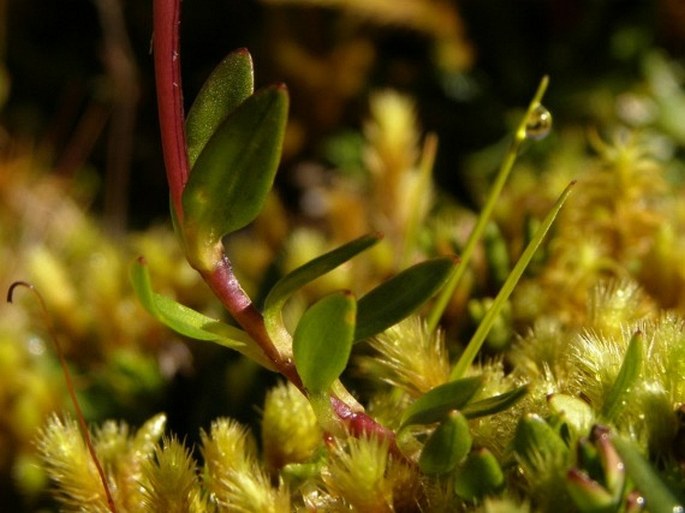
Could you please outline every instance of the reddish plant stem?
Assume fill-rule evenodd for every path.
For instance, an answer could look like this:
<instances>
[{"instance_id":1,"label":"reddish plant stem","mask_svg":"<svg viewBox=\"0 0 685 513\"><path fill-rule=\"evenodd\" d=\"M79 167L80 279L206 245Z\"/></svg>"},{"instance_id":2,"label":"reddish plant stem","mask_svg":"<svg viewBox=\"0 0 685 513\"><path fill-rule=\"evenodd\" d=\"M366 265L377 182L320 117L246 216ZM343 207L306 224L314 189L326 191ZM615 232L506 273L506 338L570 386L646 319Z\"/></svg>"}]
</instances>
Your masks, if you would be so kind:
<instances>
[{"instance_id":1,"label":"reddish plant stem","mask_svg":"<svg viewBox=\"0 0 685 513\"><path fill-rule=\"evenodd\" d=\"M173 208L179 224L183 223L182 193L189 177L189 166L187 154L184 122L185 116L184 112L181 75L181 65L179 49L180 0L155 0L153 4L153 17L154 21L153 40L154 63L161 138L164 160Z\"/></svg>"},{"instance_id":2,"label":"reddish plant stem","mask_svg":"<svg viewBox=\"0 0 685 513\"><path fill-rule=\"evenodd\" d=\"M223 253L221 258L212 271L200 271L202 277L232 316L250 335L258 344L266 356L274 365L280 373L299 388L303 389L302 383L291 359L282 356L267 333L263 317L246 294L234 274L230 260Z\"/></svg>"},{"instance_id":3,"label":"reddish plant stem","mask_svg":"<svg viewBox=\"0 0 685 513\"><path fill-rule=\"evenodd\" d=\"M154 28L153 44L156 82L162 146L172 204L179 227L183 224L182 194L189 176L189 165L187 156L181 76L179 37L180 11L180 0L154 0L153 6ZM243 290L233 272L230 261L223 251L214 268L210 270L197 269L214 293L237 322L258 344L280 373L302 391L306 392L292 360L280 354L267 333L263 317ZM362 412L355 412L344 402L333 396L330 402L339 419L347 425L353 435L371 434L389 440L396 451L395 434Z\"/></svg>"},{"instance_id":4,"label":"reddish plant stem","mask_svg":"<svg viewBox=\"0 0 685 513\"><path fill-rule=\"evenodd\" d=\"M345 403L336 397L332 395L331 400L332 407L339 419L345 423L350 433L354 436L373 436L379 439L384 439L389 441L391 451L397 455L401 455L397 446L394 432L377 422L366 413L354 411Z\"/></svg>"},{"instance_id":5,"label":"reddish plant stem","mask_svg":"<svg viewBox=\"0 0 685 513\"><path fill-rule=\"evenodd\" d=\"M182 228L184 215L182 201L182 195L189 176L189 166L184 125L184 113L181 80L179 35L180 15L180 0L155 0L153 5L154 31L153 45L157 94L162 146L172 204L178 225ZM209 270L196 268L213 291L234 318L256 341L281 373L296 384L300 380L291 362L284 361L266 332L263 319L241 287L233 272L230 261L222 250L214 268Z\"/></svg>"},{"instance_id":6,"label":"reddish plant stem","mask_svg":"<svg viewBox=\"0 0 685 513\"><path fill-rule=\"evenodd\" d=\"M288 358L283 358L271 340L266 330L263 317L245 293L234 275L229 259L224 255L219 263L212 272L205 272L201 273L204 279L234 318L250 335L260 346L266 355L280 373L306 395L306 391L299 376L292 360ZM348 405L335 396L331 396L331 405L337 416L347 427L353 436L372 436L389 441L392 452L399 456L399 451L396 445L394 432L383 426L365 413L352 410Z\"/></svg>"}]
</instances>

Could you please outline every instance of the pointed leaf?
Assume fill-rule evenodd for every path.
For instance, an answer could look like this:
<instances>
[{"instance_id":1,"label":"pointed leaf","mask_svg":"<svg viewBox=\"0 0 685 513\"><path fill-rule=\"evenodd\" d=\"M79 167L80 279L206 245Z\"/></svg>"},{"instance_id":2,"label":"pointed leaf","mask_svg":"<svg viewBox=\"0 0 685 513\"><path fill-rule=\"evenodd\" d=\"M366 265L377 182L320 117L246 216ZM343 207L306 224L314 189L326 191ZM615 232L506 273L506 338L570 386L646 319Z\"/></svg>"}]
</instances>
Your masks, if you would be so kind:
<instances>
[{"instance_id":1,"label":"pointed leaf","mask_svg":"<svg viewBox=\"0 0 685 513\"><path fill-rule=\"evenodd\" d=\"M440 421L449 411L461 409L480 389L483 383L483 376L474 376L446 383L434 388L419 398L406 409L401 425L403 427L414 424L428 424Z\"/></svg>"},{"instance_id":2,"label":"pointed leaf","mask_svg":"<svg viewBox=\"0 0 685 513\"><path fill-rule=\"evenodd\" d=\"M415 265L405 270L372 290L359 300L357 323L357 329L355 333L355 342L368 338L381 332L397 323L415 311L437 292L447 279L455 264L455 259L448 257L442 257L426 261Z\"/></svg>"},{"instance_id":3,"label":"pointed leaf","mask_svg":"<svg viewBox=\"0 0 685 513\"><path fill-rule=\"evenodd\" d=\"M196 340L211 341L223 346L236 350L255 360L266 368L273 369L273 365L268 361L252 339L244 331L207 316L160 294L153 292L148 269L143 260L139 258L131 267L131 281L134 289L143 307L154 317L166 326L182 335Z\"/></svg>"},{"instance_id":4,"label":"pointed leaf","mask_svg":"<svg viewBox=\"0 0 685 513\"><path fill-rule=\"evenodd\" d=\"M427 440L419 459L419 467L423 473L429 475L444 474L453 470L466 456L471 449L472 439L466 418L457 411L452 411L435 430Z\"/></svg>"},{"instance_id":5,"label":"pointed leaf","mask_svg":"<svg viewBox=\"0 0 685 513\"><path fill-rule=\"evenodd\" d=\"M643 359L644 351L644 345L642 333L638 331L632 337L625 355L620 369L615 381L607 395L602 408L603 415L608 419L612 419L625 401L625 397L629 392L639 377Z\"/></svg>"},{"instance_id":6,"label":"pointed leaf","mask_svg":"<svg viewBox=\"0 0 685 513\"><path fill-rule=\"evenodd\" d=\"M311 282L338 267L363 251L377 243L382 237L377 234L368 234L349 242L308 262L294 270L279 280L270 291L265 301L265 311L276 309L284 303L291 294Z\"/></svg>"},{"instance_id":7,"label":"pointed leaf","mask_svg":"<svg viewBox=\"0 0 685 513\"><path fill-rule=\"evenodd\" d=\"M363 236L318 257L292 271L278 281L266 297L264 307L264 316L267 329L272 337L277 338L282 328L281 311L288 298L297 290L341 265L378 242L381 237L377 234L369 234Z\"/></svg>"},{"instance_id":8,"label":"pointed leaf","mask_svg":"<svg viewBox=\"0 0 685 513\"><path fill-rule=\"evenodd\" d=\"M617 451L623 460L628 475L645 499L647 509L652 513L682 513L685 509L685 503L677 499L675 495L668 487L640 452L634 443L619 436L613 436L611 439Z\"/></svg>"},{"instance_id":9,"label":"pointed leaf","mask_svg":"<svg viewBox=\"0 0 685 513\"><path fill-rule=\"evenodd\" d=\"M475 359L496 319L510 296L528 264L537 250L571 192L576 181L572 181L564 190L537 230L533 238L526 247L494 300L491 306L483 318L464 351L450 373L450 379L456 379L463 376Z\"/></svg>"},{"instance_id":10,"label":"pointed leaf","mask_svg":"<svg viewBox=\"0 0 685 513\"><path fill-rule=\"evenodd\" d=\"M351 350L356 310L356 300L349 292L340 292L325 297L313 305L304 313L295 331L293 338L293 355L296 367L306 389L313 394L325 393L341 374L347 365Z\"/></svg>"},{"instance_id":11,"label":"pointed leaf","mask_svg":"<svg viewBox=\"0 0 685 513\"><path fill-rule=\"evenodd\" d=\"M189 164L191 169L207 142L227 116L253 93L254 84L252 60L249 52L244 48L231 53L222 60L204 83L191 108L186 119L186 126L187 149Z\"/></svg>"},{"instance_id":12,"label":"pointed leaf","mask_svg":"<svg viewBox=\"0 0 685 513\"><path fill-rule=\"evenodd\" d=\"M287 115L288 95L284 86L273 86L256 93L247 99L222 122L197 159L183 194L184 222L184 232L190 259L203 265L213 267L216 246L224 235L236 231L251 222L261 210L272 185L279 162Z\"/></svg>"},{"instance_id":13,"label":"pointed leaf","mask_svg":"<svg viewBox=\"0 0 685 513\"><path fill-rule=\"evenodd\" d=\"M537 109L548 86L548 79L545 75L541 81L531 102L515 133L515 137L507 152L489 192L485 203L481 209L476 224L472 230L461 254L462 260L461 264L450 277L448 282L441 292L428 316L427 324L431 332L435 331L444 312L457 287L470 265L478 243L494 211L503 189L516 160L520 146L526 138L526 127L533 112ZM464 376L464 371L450 377L456 379Z\"/></svg>"},{"instance_id":14,"label":"pointed leaf","mask_svg":"<svg viewBox=\"0 0 685 513\"><path fill-rule=\"evenodd\" d=\"M134 264L131 271L131 278L134 289L144 308L152 315L168 327L185 336L199 340L215 340L217 335L206 330L206 325L219 322L202 314L171 299L156 293L152 289L149 273L146 265L139 259ZM246 333L234 328L236 339L247 337Z\"/></svg>"},{"instance_id":15,"label":"pointed leaf","mask_svg":"<svg viewBox=\"0 0 685 513\"><path fill-rule=\"evenodd\" d=\"M461 411L467 418L471 419L498 413L507 409L512 406L526 395L529 388L525 385L509 391L492 397L467 404Z\"/></svg>"}]
</instances>

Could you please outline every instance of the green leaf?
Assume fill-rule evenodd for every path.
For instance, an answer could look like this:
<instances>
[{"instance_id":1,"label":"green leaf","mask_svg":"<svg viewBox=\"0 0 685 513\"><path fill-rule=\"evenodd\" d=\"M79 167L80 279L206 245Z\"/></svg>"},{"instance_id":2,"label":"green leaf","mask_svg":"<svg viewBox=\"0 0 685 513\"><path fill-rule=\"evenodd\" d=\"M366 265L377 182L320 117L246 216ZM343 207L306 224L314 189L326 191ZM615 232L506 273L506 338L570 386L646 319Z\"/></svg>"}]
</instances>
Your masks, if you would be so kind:
<instances>
[{"instance_id":1,"label":"green leaf","mask_svg":"<svg viewBox=\"0 0 685 513\"><path fill-rule=\"evenodd\" d=\"M507 409L512 406L526 395L529 388L525 385L510 391L491 397L468 404L461 410L465 417L471 419L498 413Z\"/></svg>"},{"instance_id":2,"label":"green leaf","mask_svg":"<svg viewBox=\"0 0 685 513\"><path fill-rule=\"evenodd\" d=\"M358 254L377 243L382 237L377 234L367 234L341 246L310 261L294 270L279 280L270 291L265 301L264 311L280 309L287 300L291 294L311 282L343 264Z\"/></svg>"},{"instance_id":3,"label":"green leaf","mask_svg":"<svg viewBox=\"0 0 685 513\"><path fill-rule=\"evenodd\" d=\"M404 427L414 424L427 424L438 422L451 410L459 410L481 389L483 382L483 376L473 376L446 383L434 388L419 398L406 409L400 427Z\"/></svg>"},{"instance_id":4,"label":"green leaf","mask_svg":"<svg viewBox=\"0 0 685 513\"><path fill-rule=\"evenodd\" d=\"M314 462L308 463L291 463L284 465L279 473L279 477L283 480L290 490L296 490L303 484L307 482L312 482L315 478L319 476L324 465L325 460L319 459Z\"/></svg>"},{"instance_id":5,"label":"green leaf","mask_svg":"<svg viewBox=\"0 0 685 513\"><path fill-rule=\"evenodd\" d=\"M422 262L407 269L372 290L359 300L355 342L368 338L381 332L397 323L412 313L436 293L445 282L455 265L455 259L448 257L441 257Z\"/></svg>"},{"instance_id":6,"label":"green leaf","mask_svg":"<svg viewBox=\"0 0 685 513\"><path fill-rule=\"evenodd\" d=\"M634 443L619 436L612 436L611 441L624 462L627 472L637 488L646 500L646 506L650 513L681 513L685 510L684 503L678 500L674 494L667 486L640 452Z\"/></svg>"},{"instance_id":7,"label":"green leaf","mask_svg":"<svg viewBox=\"0 0 685 513\"><path fill-rule=\"evenodd\" d=\"M566 187L545 218L532 239L523 252L495 298L491 306L483 318L464 351L454 366L450 375L451 380L462 377L475 359L496 319L510 296L528 264L537 250L571 192L575 180Z\"/></svg>"},{"instance_id":8,"label":"green leaf","mask_svg":"<svg viewBox=\"0 0 685 513\"><path fill-rule=\"evenodd\" d=\"M553 466L558 462L566 462L568 455L568 448L560 436L546 421L536 414L526 414L519 420L513 442L513 448L522 463L531 470L543 472L549 470L548 466Z\"/></svg>"},{"instance_id":9,"label":"green leaf","mask_svg":"<svg viewBox=\"0 0 685 513\"><path fill-rule=\"evenodd\" d=\"M608 433L608 429L600 426L595 426L591 436L596 444L598 455L603 472L604 482L608 490L612 491L617 501L621 496L624 489L626 479L625 472L625 467Z\"/></svg>"},{"instance_id":10,"label":"green leaf","mask_svg":"<svg viewBox=\"0 0 685 513\"><path fill-rule=\"evenodd\" d=\"M466 456L471 449L472 441L468 423L465 417L457 411L451 411L430 436L426 442L419 458L419 467L423 473L429 475L444 474L453 470Z\"/></svg>"},{"instance_id":11,"label":"green leaf","mask_svg":"<svg viewBox=\"0 0 685 513\"><path fill-rule=\"evenodd\" d=\"M266 358L253 340L244 331L209 317L160 294L153 291L147 266L141 257L134 263L131 269L131 281L134 289L143 307L154 317L164 325L182 335L196 340L211 341L223 346L236 350L258 362L265 367L274 370L273 365Z\"/></svg>"},{"instance_id":12,"label":"green leaf","mask_svg":"<svg viewBox=\"0 0 685 513\"><path fill-rule=\"evenodd\" d=\"M505 486L504 474L495 456L487 448L476 448L467 457L465 462L460 468L454 480L454 490L457 495L466 500L472 501L480 499L486 495L498 493Z\"/></svg>"},{"instance_id":13,"label":"green leaf","mask_svg":"<svg viewBox=\"0 0 685 513\"><path fill-rule=\"evenodd\" d=\"M555 414L564 422L571 427L574 433L578 436L582 433L588 432L595 421L595 415L591 406L583 400L577 397L566 394L559 393L555 393L548 396L547 401L551 412Z\"/></svg>"},{"instance_id":14,"label":"green leaf","mask_svg":"<svg viewBox=\"0 0 685 513\"><path fill-rule=\"evenodd\" d=\"M211 269L215 264L215 249L223 236L247 225L258 215L272 186L279 161L287 117L288 95L284 86L271 86L249 97L222 122L197 159L183 194L184 222L183 226L188 255L193 265Z\"/></svg>"},{"instance_id":15,"label":"green leaf","mask_svg":"<svg viewBox=\"0 0 685 513\"><path fill-rule=\"evenodd\" d=\"M254 86L253 67L250 53L245 49L240 49L229 54L216 67L203 85L188 113L185 124L189 164L191 169L208 141L226 117L253 93Z\"/></svg>"},{"instance_id":16,"label":"green leaf","mask_svg":"<svg viewBox=\"0 0 685 513\"><path fill-rule=\"evenodd\" d=\"M219 322L177 302L169 298L156 293L152 289L148 268L139 258L133 265L131 272L131 279L135 291L144 308L152 315L161 322L178 333L197 340L215 340L218 336L205 328L210 324ZM236 345L242 344L237 340L248 336L243 332L235 328Z\"/></svg>"},{"instance_id":17,"label":"green leaf","mask_svg":"<svg viewBox=\"0 0 685 513\"><path fill-rule=\"evenodd\" d=\"M602 408L602 413L606 418L611 420L616 414L625 400L625 397L629 392L639 377L643 359L644 351L644 343L642 333L638 331L632 337L625 355L620 369L615 381L607 395Z\"/></svg>"},{"instance_id":18,"label":"green leaf","mask_svg":"<svg viewBox=\"0 0 685 513\"><path fill-rule=\"evenodd\" d=\"M365 235L314 259L292 271L278 281L270 291L265 300L263 312L267 329L272 338L278 338L284 328L281 315L283 306L291 295L300 288L336 268L375 244L382 238L377 234Z\"/></svg>"},{"instance_id":19,"label":"green leaf","mask_svg":"<svg viewBox=\"0 0 685 513\"><path fill-rule=\"evenodd\" d=\"M293 355L296 367L306 389L313 395L325 392L342 373L346 366L351 352L354 330L356 310L356 299L348 292L338 292L325 297L313 305L304 313L297 326L293 338Z\"/></svg>"},{"instance_id":20,"label":"green leaf","mask_svg":"<svg viewBox=\"0 0 685 513\"><path fill-rule=\"evenodd\" d=\"M567 472L566 479L566 488L573 501L581 512L586 513L611 513L617 511L617 499L605 488L599 483L591 478L585 473L577 469L572 469Z\"/></svg>"}]
</instances>

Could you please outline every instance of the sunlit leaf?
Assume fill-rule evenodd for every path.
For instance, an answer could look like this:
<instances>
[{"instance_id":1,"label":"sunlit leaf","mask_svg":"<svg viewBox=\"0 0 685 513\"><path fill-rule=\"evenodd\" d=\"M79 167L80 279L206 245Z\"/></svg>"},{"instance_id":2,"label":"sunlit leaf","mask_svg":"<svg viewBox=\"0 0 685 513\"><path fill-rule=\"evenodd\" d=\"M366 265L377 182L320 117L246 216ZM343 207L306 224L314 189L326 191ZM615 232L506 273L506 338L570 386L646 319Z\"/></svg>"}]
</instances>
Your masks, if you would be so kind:
<instances>
[{"instance_id":1,"label":"sunlit leaf","mask_svg":"<svg viewBox=\"0 0 685 513\"><path fill-rule=\"evenodd\" d=\"M278 281L270 291L266 298L264 306L264 317L267 328L271 336L275 338L282 327L281 314L284 304L293 293L307 284L345 263L358 254L377 243L381 239L378 234L365 235L312 260L292 271Z\"/></svg>"},{"instance_id":2,"label":"sunlit leaf","mask_svg":"<svg viewBox=\"0 0 685 513\"><path fill-rule=\"evenodd\" d=\"M193 339L213 342L238 351L253 359L269 369L273 369L272 364L265 358L255 343L244 331L207 316L153 291L148 269L142 259L138 259L131 268L131 281L134 289L142 305L149 313L163 324L180 334Z\"/></svg>"},{"instance_id":3,"label":"sunlit leaf","mask_svg":"<svg viewBox=\"0 0 685 513\"><path fill-rule=\"evenodd\" d=\"M463 460L471 449L472 439L466 418L457 411L451 411L433 432L426 442L419 458L419 466L422 472L427 475L444 474L453 470L459 462Z\"/></svg>"},{"instance_id":4,"label":"sunlit leaf","mask_svg":"<svg viewBox=\"0 0 685 513\"><path fill-rule=\"evenodd\" d=\"M205 266L214 266L214 247L220 242L222 237L243 227L253 220L260 212L271 188L279 162L288 109L288 95L284 86L272 86L256 93L248 98L223 121L198 157L183 194L184 222L184 234L190 259Z\"/></svg>"},{"instance_id":5,"label":"sunlit leaf","mask_svg":"<svg viewBox=\"0 0 685 513\"><path fill-rule=\"evenodd\" d=\"M607 419L612 419L619 409L625 398L639 377L640 372L642 365L644 350L643 334L638 332L633 335L631 339L619 372L614 383L606 396L602 409L603 414Z\"/></svg>"},{"instance_id":6,"label":"sunlit leaf","mask_svg":"<svg viewBox=\"0 0 685 513\"><path fill-rule=\"evenodd\" d=\"M283 304L292 293L341 265L378 242L381 237L377 234L367 234L318 257L295 269L279 280L270 291L265 301L265 310L272 310Z\"/></svg>"},{"instance_id":7,"label":"sunlit leaf","mask_svg":"<svg viewBox=\"0 0 685 513\"><path fill-rule=\"evenodd\" d=\"M447 257L442 257L419 263L405 270L377 287L361 298L358 305L357 328L355 334L355 341L359 341L377 334L394 325L415 311L436 293L445 282L455 264L455 259Z\"/></svg>"},{"instance_id":8,"label":"sunlit leaf","mask_svg":"<svg viewBox=\"0 0 685 513\"><path fill-rule=\"evenodd\" d=\"M480 389L483 383L483 376L474 376L446 383L434 388L419 398L407 408L403 416L402 427L414 424L428 424L440 421L449 411L461 409Z\"/></svg>"},{"instance_id":9,"label":"sunlit leaf","mask_svg":"<svg viewBox=\"0 0 685 513\"><path fill-rule=\"evenodd\" d=\"M467 404L461 411L467 418L471 419L498 413L507 409L512 406L526 395L528 388L527 386L522 386L510 391L494 396Z\"/></svg>"},{"instance_id":10,"label":"sunlit leaf","mask_svg":"<svg viewBox=\"0 0 685 513\"><path fill-rule=\"evenodd\" d=\"M304 313L295 330L293 337L293 355L296 367L306 389L313 394L324 393L341 374L347 365L352 345L356 311L356 300L349 292L338 292L325 297L313 305Z\"/></svg>"},{"instance_id":11,"label":"sunlit leaf","mask_svg":"<svg viewBox=\"0 0 685 513\"><path fill-rule=\"evenodd\" d=\"M185 336L199 340L213 340L217 338L216 334L209 332L204 328L209 324L219 322L177 302L172 299L156 293L152 289L149 273L146 265L137 259L132 268L131 277L133 286L136 293L143 306L147 311L164 324L175 331ZM237 341L247 335L235 328L236 339L236 345L241 344Z\"/></svg>"},{"instance_id":12,"label":"sunlit leaf","mask_svg":"<svg viewBox=\"0 0 685 513\"><path fill-rule=\"evenodd\" d=\"M566 394L558 393L553 393L546 398L551 412L563 420L578 435L585 433L589 430L595 421L595 414L591 406L585 401L578 397Z\"/></svg>"},{"instance_id":13,"label":"sunlit leaf","mask_svg":"<svg viewBox=\"0 0 685 513\"><path fill-rule=\"evenodd\" d=\"M185 126L186 132L188 158L191 169L207 142L227 116L253 93L254 84L252 60L248 50L240 49L231 53L222 60L213 71L203 85L188 113Z\"/></svg>"},{"instance_id":14,"label":"sunlit leaf","mask_svg":"<svg viewBox=\"0 0 685 513\"><path fill-rule=\"evenodd\" d=\"M159 413L147 420L138 430L135 434L131 442L131 450L144 457L149 456L153 451L155 446L163 435L167 425L167 416L163 413Z\"/></svg>"}]
</instances>

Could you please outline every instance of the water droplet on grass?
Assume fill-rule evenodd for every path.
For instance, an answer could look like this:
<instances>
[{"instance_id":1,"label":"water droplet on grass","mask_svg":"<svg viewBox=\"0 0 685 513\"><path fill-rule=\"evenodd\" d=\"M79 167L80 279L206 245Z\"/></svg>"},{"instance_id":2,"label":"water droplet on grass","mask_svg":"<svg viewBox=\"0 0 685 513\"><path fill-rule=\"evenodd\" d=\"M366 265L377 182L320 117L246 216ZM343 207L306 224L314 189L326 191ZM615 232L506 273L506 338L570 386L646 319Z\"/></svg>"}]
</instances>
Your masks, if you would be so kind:
<instances>
[{"instance_id":1,"label":"water droplet on grass","mask_svg":"<svg viewBox=\"0 0 685 513\"><path fill-rule=\"evenodd\" d=\"M552 124L552 114L542 105L538 105L531 113L525 127L525 133L527 138L535 140L540 140L546 137L551 130Z\"/></svg>"}]
</instances>

